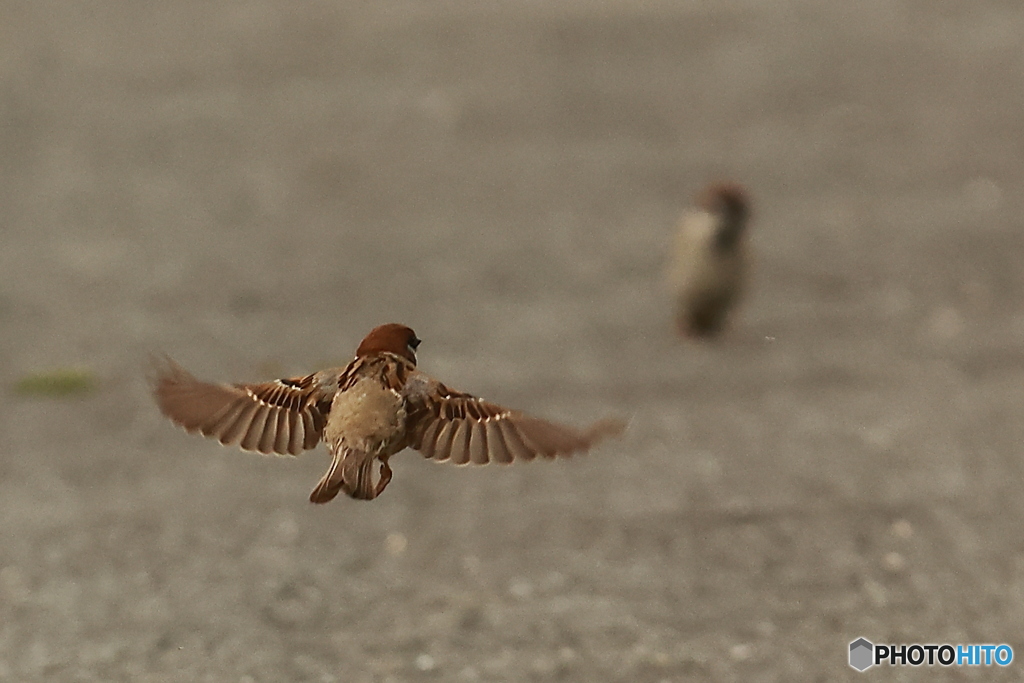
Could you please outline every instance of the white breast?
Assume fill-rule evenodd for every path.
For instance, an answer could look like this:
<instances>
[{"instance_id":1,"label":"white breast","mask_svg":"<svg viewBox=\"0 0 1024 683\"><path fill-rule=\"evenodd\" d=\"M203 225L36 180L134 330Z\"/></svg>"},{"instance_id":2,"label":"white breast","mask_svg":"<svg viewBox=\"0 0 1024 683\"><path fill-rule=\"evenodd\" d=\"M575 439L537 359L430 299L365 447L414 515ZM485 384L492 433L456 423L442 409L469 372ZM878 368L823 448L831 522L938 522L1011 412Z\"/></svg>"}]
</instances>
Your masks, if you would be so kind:
<instances>
[{"instance_id":1,"label":"white breast","mask_svg":"<svg viewBox=\"0 0 1024 683\"><path fill-rule=\"evenodd\" d=\"M714 292L720 289L739 286L742 277L743 261L742 249L730 254L717 254L712 244L718 225L717 219L713 214L703 211L693 211L684 215L680 222L667 274L667 284L674 293L681 296L698 296Z\"/></svg>"}]
</instances>

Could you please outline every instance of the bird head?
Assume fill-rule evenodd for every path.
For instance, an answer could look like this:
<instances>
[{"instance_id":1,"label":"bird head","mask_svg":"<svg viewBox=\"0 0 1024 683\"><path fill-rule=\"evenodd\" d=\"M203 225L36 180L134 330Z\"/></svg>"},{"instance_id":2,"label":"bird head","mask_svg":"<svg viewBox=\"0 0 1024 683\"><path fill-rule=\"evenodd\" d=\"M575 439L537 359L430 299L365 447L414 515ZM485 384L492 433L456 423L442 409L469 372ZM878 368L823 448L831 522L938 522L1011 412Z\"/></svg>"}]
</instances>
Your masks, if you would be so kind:
<instances>
[{"instance_id":1,"label":"bird head","mask_svg":"<svg viewBox=\"0 0 1024 683\"><path fill-rule=\"evenodd\" d=\"M698 200L699 205L705 210L717 216L719 220L719 228L716 235L716 245L723 250L732 250L744 230L750 215L750 203L746 192L739 184L722 182L712 184L705 188Z\"/></svg>"},{"instance_id":2,"label":"bird head","mask_svg":"<svg viewBox=\"0 0 1024 683\"><path fill-rule=\"evenodd\" d=\"M375 327L362 341L356 351L356 357L364 357L386 352L403 357L416 364L416 350L421 340L417 338L413 330L405 325L390 323Z\"/></svg>"}]
</instances>

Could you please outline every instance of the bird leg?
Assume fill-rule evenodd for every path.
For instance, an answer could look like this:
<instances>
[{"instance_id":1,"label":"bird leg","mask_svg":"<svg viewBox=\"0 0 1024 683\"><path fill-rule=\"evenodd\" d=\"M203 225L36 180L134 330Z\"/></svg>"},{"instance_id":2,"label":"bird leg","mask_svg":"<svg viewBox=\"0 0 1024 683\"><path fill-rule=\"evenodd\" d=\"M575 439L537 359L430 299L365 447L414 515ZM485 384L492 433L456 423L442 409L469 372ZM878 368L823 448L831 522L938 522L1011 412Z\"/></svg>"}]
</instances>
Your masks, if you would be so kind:
<instances>
[{"instance_id":1,"label":"bird leg","mask_svg":"<svg viewBox=\"0 0 1024 683\"><path fill-rule=\"evenodd\" d=\"M374 497L379 496L389 483L392 477L392 471L387 463L388 456L380 457L380 466L379 475L380 477L375 490Z\"/></svg>"}]
</instances>

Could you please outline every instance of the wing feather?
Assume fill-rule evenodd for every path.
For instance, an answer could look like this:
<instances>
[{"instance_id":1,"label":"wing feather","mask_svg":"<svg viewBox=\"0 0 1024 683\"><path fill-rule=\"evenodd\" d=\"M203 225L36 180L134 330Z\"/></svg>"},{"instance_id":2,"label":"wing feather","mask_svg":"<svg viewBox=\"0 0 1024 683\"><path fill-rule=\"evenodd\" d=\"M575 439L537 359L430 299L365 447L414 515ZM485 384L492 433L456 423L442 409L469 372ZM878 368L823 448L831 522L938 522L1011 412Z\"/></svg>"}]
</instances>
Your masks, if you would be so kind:
<instances>
[{"instance_id":1,"label":"wing feather","mask_svg":"<svg viewBox=\"0 0 1024 683\"><path fill-rule=\"evenodd\" d=\"M259 452L259 446L266 428L267 420L271 412L270 406L261 404L257 404L257 409L250 420L248 428L239 444L242 449Z\"/></svg>"},{"instance_id":2,"label":"wing feather","mask_svg":"<svg viewBox=\"0 0 1024 683\"><path fill-rule=\"evenodd\" d=\"M487 436L486 423L479 421L474 421L466 420L469 430L469 461L474 464L488 464L490 461Z\"/></svg>"},{"instance_id":3,"label":"wing feather","mask_svg":"<svg viewBox=\"0 0 1024 683\"><path fill-rule=\"evenodd\" d=\"M525 444L514 424L508 420L503 419L495 421L499 428L513 458L529 462L536 458L537 453Z\"/></svg>"},{"instance_id":4,"label":"wing feather","mask_svg":"<svg viewBox=\"0 0 1024 683\"><path fill-rule=\"evenodd\" d=\"M271 431L273 442L267 452L290 453L291 430L290 421L290 411L283 409L276 411L276 418L275 429Z\"/></svg>"},{"instance_id":5,"label":"wing feather","mask_svg":"<svg viewBox=\"0 0 1024 683\"><path fill-rule=\"evenodd\" d=\"M302 415L293 411L283 411L286 416L289 427L289 439L287 452L292 455L299 455L304 449L304 421Z\"/></svg>"},{"instance_id":6,"label":"wing feather","mask_svg":"<svg viewBox=\"0 0 1024 683\"><path fill-rule=\"evenodd\" d=\"M440 461L448 460L451 456L452 441L458 425L456 421L450 420L438 420L437 422L440 427L433 448L435 454L435 458Z\"/></svg>"},{"instance_id":7,"label":"wing feather","mask_svg":"<svg viewBox=\"0 0 1024 683\"><path fill-rule=\"evenodd\" d=\"M294 455L315 447L320 441L331 399L336 392L338 379L342 371L335 369L300 378L278 380L255 384L215 384L198 380L168 357L157 362L153 388L154 397L162 413L187 431L216 439L224 445L238 445L245 450Z\"/></svg>"},{"instance_id":8,"label":"wing feather","mask_svg":"<svg viewBox=\"0 0 1024 683\"><path fill-rule=\"evenodd\" d=\"M470 463L470 438L472 430L471 421L468 419L458 419L453 423L456 425L450 449L450 460L453 464L460 465L464 465Z\"/></svg>"},{"instance_id":9,"label":"wing feather","mask_svg":"<svg viewBox=\"0 0 1024 683\"><path fill-rule=\"evenodd\" d=\"M509 464L514 460L505 443L499 423L502 421L490 419L486 421L481 425L486 435L486 447L490 455L491 461L502 464Z\"/></svg>"},{"instance_id":10,"label":"wing feather","mask_svg":"<svg viewBox=\"0 0 1024 683\"><path fill-rule=\"evenodd\" d=\"M211 435L223 445L233 445L238 443L247 432L251 421L260 407L258 403L246 401L240 398L237 411L233 411L230 415L230 420L220 423Z\"/></svg>"},{"instance_id":11,"label":"wing feather","mask_svg":"<svg viewBox=\"0 0 1024 683\"><path fill-rule=\"evenodd\" d=\"M423 447L423 455L428 458L433 458L434 456L437 444L437 438L439 430L445 423L441 420L433 420L426 428L422 436L421 442Z\"/></svg>"},{"instance_id":12,"label":"wing feather","mask_svg":"<svg viewBox=\"0 0 1024 683\"><path fill-rule=\"evenodd\" d=\"M263 429L261 433L255 450L260 453L265 454L273 453L276 449L276 444L278 436L279 415L287 412L283 409L268 407Z\"/></svg>"},{"instance_id":13,"label":"wing feather","mask_svg":"<svg viewBox=\"0 0 1024 683\"><path fill-rule=\"evenodd\" d=\"M455 464L484 464L490 462L509 463L515 460L529 461L541 456L550 459L588 450L605 438L620 434L626 425L618 420L601 421L584 430L557 424L502 407L471 395L455 391L419 372L413 372L403 389L409 407L407 429L410 447L420 451L426 457L440 462L449 461Z\"/></svg>"}]
</instances>

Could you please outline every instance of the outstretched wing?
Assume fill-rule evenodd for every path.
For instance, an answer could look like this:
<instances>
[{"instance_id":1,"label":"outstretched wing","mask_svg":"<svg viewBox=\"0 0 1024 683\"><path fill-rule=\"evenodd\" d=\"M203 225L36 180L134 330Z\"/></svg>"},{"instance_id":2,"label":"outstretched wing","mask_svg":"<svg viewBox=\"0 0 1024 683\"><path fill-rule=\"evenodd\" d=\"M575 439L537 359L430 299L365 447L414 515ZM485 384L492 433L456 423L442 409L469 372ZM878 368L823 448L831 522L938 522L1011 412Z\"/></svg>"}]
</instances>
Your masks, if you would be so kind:
<instances>
[{"instance_id":1,"label":"outstretched wing","mask_svg":"<svg viewBox=\"0 0 1024 683\"><path fill-rule=\"evenodd\" d=\"M409 379L404 389L409 409L407 427L409 445L430 459L458 464L510 463L517 460L530 461L540 456L550 459L588 450L603 439L621 434L626 423L615 419L602 420L583 430L554 423L502 407L466 393L456 391L417 371Z\"/></svg>"},{"instance_id":2,"label":"outstretched wing","mask_svg":"<svg viewBox=\"0 0 1024 683\"><path fill-rule=\"evenodd\" d=\"M155 362L156 372L153 382L154 397L162 413L190 433L198 433L217 440L224 445L239 445L242 449L267 454L271 453L296 455L317 445L320 440L340 372L327 371L300 378L276 380L257 384L216 384L200 381L168 357Z\"/></svg>"}]
</instances>

